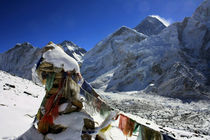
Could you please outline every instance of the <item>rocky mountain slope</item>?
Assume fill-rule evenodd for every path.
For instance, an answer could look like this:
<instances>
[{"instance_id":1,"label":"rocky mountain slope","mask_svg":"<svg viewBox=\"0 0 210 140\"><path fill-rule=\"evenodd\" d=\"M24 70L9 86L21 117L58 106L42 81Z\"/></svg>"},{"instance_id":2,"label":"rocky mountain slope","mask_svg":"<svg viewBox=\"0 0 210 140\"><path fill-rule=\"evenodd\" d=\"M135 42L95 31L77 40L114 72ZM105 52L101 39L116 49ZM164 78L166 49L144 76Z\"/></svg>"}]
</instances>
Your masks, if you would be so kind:
<instances>
[{"instance_id":1,"label":"rocky mountain slope","mask_svg":"<svg viewBox=\"0 0 210 140\"><path fill-rule=\"evenodd\" d=\"M210 17L209 12L210 4L210 0L206 0L197 8L192 17L186 18L181 22L177 22L162 30L159 34L147 37L146 35L140 34L129 28L123 27L99 43L84 56L84 61L81 70L84 77L96 88L100 88L106 91L124 91L143 90L147 93L153 93L165 96L179 98L185 100L209 99L210 97L209 79L210 73L209 71L210 67L210 39L209 41L210 35L209 33L210 29Z\"/></svg>"},{"instance_id":2,"label":"rocky mountain slope","mask_svg":"<svg viewBox=\"0 0 210 140\"><path fill-rule=\"evenodd\" d=\"M82 58L87 51L85 49L81 48L77 45L70 41L64 41L59 45L61 45L66 53L73 58L78 62L81 63Z\"/></svg>"},{"instance_id":3,"label":"rocky mountain slope","mask_svg":"<svg viewBox=\"0 0 210 140\"><path fill-rule=\"evenodd\" d=\"M210 110L208 102L200 101L201 102L184 103L179 100L175 100L159 96L148 95L144 94L140 94L140 96L136 96L139 92L117 93L116 94L110 93L105 93L102 91L98 91L101 97L107 101L110 106L115 107L129 114L133 114L138 121L153 129L161 128L161 130L173 136L177 139L182 140L188 139L193 140L206 140L210 138L209 133L210 116L209 112ZM5 140L12 140L16 138L28 130L32 125L32 123L40 105L45 94L45 90L43 86L39 86L35 84L31 81L15 76L13 76L5 72L0 71L0 121L0 139ZM118 122L114 122L116 123L112 123L113 126L106 135L111 135L113 140L123 139L127 138L123 134L118 128ZM71 123L73 125L80 128L79 124L83 121L76 122L80 116L76 116L76 120L75 118L74 121L70 121L72 117L68 117L64 120L65 124ZM42 136L35 131L30 131L29 136L33 139L38 139ZM74 137L75 135L71 133L65 133L64 137L59 134L58 139L63 139L70 136ZM131 138L137 140L137 134ZM154 122L158 123L157 126ZM155 101L151 100L155 98ZM100 120L96 120L97 123Z\"/></svg>"},{"instance_id":4,"label":"rocky mountain slope","mask_svg":"<svg viewBox=\"0 0 210 140\"><path fill-rule=\"evenodd\" d=\"M0 54L0 69L4 71L8 72L15 75L29 79L31 79L31 75L32 71L31 70L34 65L35 64L36 64L38 60L41 56L41 50L42 49L33 47L31 44L27 43L22 43L24 44L15 44L17 45L13 48L4 53Z\"/></svg>"},{"instance_id":5,"label":"rocky mountain slope","mask_svg":"<svg viewBox=\"0 0 210 140\"><path fill-rule=\"evenodd\" d=\"M13 48L4 53L1 53L0 56L0 70L2 70L15 75L31 80L32 78L32 69L35 63L36 64L40 58L42 54L41 50L43 49L34 47L29 43L24 43L22 44L15 44L17 45ZM69 41L65 41L60 44L68 55L72 56L77 62L81 62L82 55L83 56L86 52L86 51L73 43Z\"/></svg>"},{"instance_id":6,"label":"rocky mountain slope","mask_svg":"<svg viewBox=\"0 0 210 140\"><path fill-rule=\"evenodd\" d=\"M161 22L161 21L154 17L150 16L146 17L139 25L137 25L134 29L137 31L144 34L149 36L158 34L159 33L165 28L167 27Z\"/></svg>"}]
</instances>

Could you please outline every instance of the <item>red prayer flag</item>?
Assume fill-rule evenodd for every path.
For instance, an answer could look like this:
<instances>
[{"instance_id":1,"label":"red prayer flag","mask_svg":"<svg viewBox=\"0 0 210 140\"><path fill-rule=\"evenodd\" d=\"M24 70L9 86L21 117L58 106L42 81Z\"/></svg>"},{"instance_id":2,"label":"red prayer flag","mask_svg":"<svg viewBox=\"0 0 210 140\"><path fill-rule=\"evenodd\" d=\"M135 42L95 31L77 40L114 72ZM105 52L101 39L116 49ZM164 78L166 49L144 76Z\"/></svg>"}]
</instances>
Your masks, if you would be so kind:
<instances>
[{"instance_id":1,"label":"red prayer flag","mask_svg":"<svg viewBox=\"0 0 210 140\"><path fill-rule=\"evenodd\" d=\"M122 131L124 135L128 136L126 135L132 136L132 133L134 129L134 126L135 122L126 116L122 114L120 114L119 127Z\"/></svg>"}]
</instances>

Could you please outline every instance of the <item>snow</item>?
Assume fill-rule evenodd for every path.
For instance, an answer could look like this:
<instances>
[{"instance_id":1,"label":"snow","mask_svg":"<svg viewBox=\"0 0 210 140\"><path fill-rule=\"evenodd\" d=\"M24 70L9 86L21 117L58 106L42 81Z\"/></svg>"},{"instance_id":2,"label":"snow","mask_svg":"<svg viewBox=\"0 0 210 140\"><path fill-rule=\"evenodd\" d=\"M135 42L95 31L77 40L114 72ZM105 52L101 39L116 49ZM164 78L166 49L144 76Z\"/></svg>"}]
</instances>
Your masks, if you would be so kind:
<instances>
[{"instance_id":1,"label":"snow","mask_svg":"<svg viewBox=\"0 0 210 140\"><path fill-rule=\"evenodd\" d=\"M170 21L165 19L166 18L161 17L158 15L150 15L150 16L158 19L159 20L167 27L171 24Z\"/></svg>"},{"instance_id":2,"label":"snow","mask_svg":"<svg viewBox=\"0 0 210 140\"><path fill-rule=\"evenodd\" d=\"M209 45L209 32L210 28L208 28L209 16L208 12L209 6L209 0L203 3L195 12L193 17L186 18L181 22L175 23L162 30L155 35L143 36L126 27L121 28L100 42L84 56L81 68L81 73L86 80L91 83L94 88L101 89L112 92L127 91L138 91L143 90L148 93L151 93L169 97L178 98L184 100L188 100L210 99L209 68L209 52L210 54ZM151 23L150 29L155 24L152 24L160 21L149 16L145 21ZM202 18L198 18L201 13ZM151 30L147 30L149 34ZM149 85L153 83L153 87Z\"/></svg>"},{"instance_id":3,"label":"snow","mask_svg":"<svg viewBox=\"0 0 210 140\"><path fill-rule=\"evenodd\" d=\"M33 80L32 74L31 70L36 63L38 62L41 57L42 53L42 48L37 47L33 47L31 44L26 42L21 44L19 43L16 44L15 47L5 52L0 54L0 70L6 71L6 72L17 75L17 76L31 80ZM75 44L69 41L65 41L60 44L66 53L80 63L82 62L82 57L86 52L86 51Z\"/></svg>"},{"instance_id":4,"label":"snow","mask_svg":"<svg viewBox=\"0 0 210 140\"><path fill-rule=\"evenodd\" d=\"M86 113L82 112L73 112L73 113L65 115L58 116L54 121L54 123L58 125L59 124L67 128L66 130L58 134L47 134L47 138L55 140L81 140L82 128L83 130L84 122L84 118L87 118L92 119Z\"/></svg>"},{"instance_id":5,"label":"snow","mask_svg":"<svg viewBox=\"0 0 210 140\"><path fill-rule=\"evenodd\" d=\"M191 18L187 18L182 22L172 24L160 32L156 35L147 36L127 27L122 27L99 43L90 51L85 55L83 67L82 71L85 78L92 82L93 86L99 88L97 91L108 104L112 107L119 110L123 113L139 123L158 131L161 131L179 140L185 139L196 140L210 140L210 105L209 100L202 100L209 97L209 87L206 87L205 83L208 79L209 47L209 37L208 33L210 28L209 13L210 0L206 0L196 11ZM29 129L27 135L38 138L39 134L31 126L35 115L39 107L45 92L43 87L36 85L30 81L12 76L0 70L0 139L12 139L20 135ZM84 117L89 117L81 112L60 116L54 121L58 124L62 124L66 126L73 126L57 136L50 133L47 137L57 139L70 137L69 133L73 139L80 139L80 136ZM51 44L55 49L47 51L44 55L46 61L52 63L59 68L63 66L66 71L75 69L79 73L79 67L75 60L65 54L61 48L54 44ZM112 122L112 129L102 135L108 139L136 139L136 135L130 138L126 138L118 128L119 120ZM97 114L92 116L97 123L97 127L99 128L108 124L110 119L104 122L103 118ZM14 67L14 63L8 66L9 70ZM59 110L64 110L66 105L62 105ZM158 95L170 96L174 98L163 97ZM113 91L111 92L105 92L102 90ZM20 48L18 45L15 49ZM118 92L120 91L128 91L126 92ZM14 57L7 57L11 59Z\"/></svg>"},{"instance_id":6,"label":"snow","mask_svg":"<svg viewBox=\"0 0 210 140\"><path fill-rule=\"evenodd\" d=\"M156 15L150 15L152 16L147 16L143 21L134 28L135 30L148 36L156 35L160 33L163 29L167 27L166 25L167 25L161 17Z\"/></svg>"},{"instance_id":7,"label":"snow","mask_svg":"<svg viewBox=\"0 0 210 140\"><path fill-rule=\"evenodd\" d=\"M175 135L175 139L210 139L210 103L207 101L192 102L190 103L186 102L182 102L181 100L154 95L146 94L142 91L123 92L115 93L109 92L105 92L101 90L96 90L107 103L112 107L121 110L127 116L139 123L146 126L158 131L163 131L171 136Z\"/></svg>"},{"instance_id":8,"label":"snow","mask_svg":"<svg viewBox=\"0 0 210 140\"><path fill-rule=\"evenodd\" d=\"M32 79L31 74L31 69L38 61L41 56L41 50L42 49L33 47L32 45L28 43L24 43L20 44L18 42L15 47L1 54L0 55L0 70L2 70L16 75L30 80Z\"/></svg>"},{"instance_id":9,"label":"snow","mask_svg":"<svg viewBox=\"0 0 210 140\"><path fill-rule=\"evenodd\" d=\"M81 48L72 42L70 41L63 41L60 45L62 46L65 52L66 53L70 56L74 58L78 63L82 63L82 58L86 52L86 50L85 50L82 48Z\"/></svg>"},{"instance_id":10,"label":"snow","mask_svg":"<svg viewBox=\"0 0 210 140\"><path fill-rule=\"evenodd\" d=\"M27 129L31 127L34 117L37 112L40 105L43 97L44 95L44 88L36 85L31 81L16 77L2 71L0 71L0 125L0 139L5 139L18 136L25 132ZM15 88L8 86L14 84Z\"/></svg>"},{"instance_id":11,"label":"snow","mask_svg":"<svg viewBox=\"0 0 210 140\"><path fill-rule=\"evenodd\" d=\"M120 93L104 92L100 90L97 90L106 102L113 107L122 111L120 112L138 122L155 130L161 130L167 133L171 136L174 134L176 139L205 140L210 139L210 136L204 135L202 133L208 134L210 126L209 114L210 110L210 104L204 101L188 103L184 103L179 100L176 100L155 95L149 95L138 92L126 92ZM28 137L38 138L42 138L42 135L32 127L32 123L45 93L44 87L37 86L33 82L17 77L11 75L0 70L0 131L0 139L11 139L16 138L27 131L22 138L25 139ZM83 118L90 118L86 113L80 112L76 112L68 115L59 116L55 121L56 124L61 124L65 126L72 126L61 134L57 135L52 134L48 134L48 138L60 139L71 138L74 140L79 138L83 124ZM125 140L126 138L118 127L119 119L111 122L112 127L104 134L98 132L109 140L116 140L120 139ZM114 112L107 118L107 122L98 114L93 115L94 121L98 122L96 127L101 128L110 123L110 118L115 115ZM187 116L187 123L181 116L190 112L192 113ZM136 140L138 133L133 136L126 139L130 140ZM167 118L171 118L174 114L175 119L171 119L167 124ZM192 118L196 115L199 116L198 120ZM24 93L24 91L31 94L31 95ZM195 129L198 133L193 133ZM12 89L11 85L16 87ZM190 128L184 129L185 126ZM65 105L60 109L65 108Z\"/></svg>"},{"instance_id":12,"label":"snow","mask_svg":"<svg viewBox=\"0 0 210 140\"><path fill-rule=\"evenodd\" d=\"M82 57L85 55L81 54L80 55L74 52L72 54L77 61L80 62L81 62L82 58Z\"/></svg>"},{"instance_id":13,"label":"snow","mask_svg":"<svg viewBox=\"0 0 210 140\"><path fill-rule=\"evenodd\" d=\"M53 43L47 46L51 46L55 48L50 50L49 50L43 54L44 61L51 63L55 66L59 68L64 68L65 71L69 71L76 70L76 72L80 72L80 69L78 64L76 60L65 53L62 49L63 48L61 48L55 44L54 45Z\"/></svg>"}]
</instances>

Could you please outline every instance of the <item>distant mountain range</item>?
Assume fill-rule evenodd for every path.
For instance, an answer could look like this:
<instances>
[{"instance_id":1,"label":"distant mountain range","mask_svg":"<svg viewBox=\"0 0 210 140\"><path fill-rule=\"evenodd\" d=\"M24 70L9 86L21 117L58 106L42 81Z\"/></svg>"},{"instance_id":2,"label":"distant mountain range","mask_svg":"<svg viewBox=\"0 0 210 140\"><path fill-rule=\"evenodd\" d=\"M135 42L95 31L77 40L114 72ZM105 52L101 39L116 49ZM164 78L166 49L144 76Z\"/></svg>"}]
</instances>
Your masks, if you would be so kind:
<instances>
[{"instance_id":1,"label":"distant mountain range","mask_svg":"<svg viewBox=\"0 0 210 140\"><path fill-rule=\"evenodd\" d=\"M4 53L0 54L0 70L2 70L17 76L31 80L32 80L32 70L33 66L37 63L40 58L42 54L42 48L38 48L34 47L29 43L24 43L20 44L16 44L14 48L11 49ZM70 41L64 41L58 45L61 45L66 53L72 57L79 63L81 63L81 59L86 52L86 50L82 48L81 48Z\"/></svg>"},{"instance_id":2,"label":"distant mountain range","mask_svg":"<svg viewBox=\"0 0 210 140\"><path fill-rule=\"evenodd\" d=\"M69 41L65 41L60 44L68 55L72 56L78 62L82 64L81 68L81 72L85 79L91 83L93 87L102 89L106 91L112 91L112 92L141 90L147 93L157 94L170 97L179 98L185 100L209 99L210 97L210 17L209 13L210 5L210 0L206 0L199 6L191 17L187 17L181 22L175 23L167 27L159 20L151 15L147 17L138 25L134 29L123 26L97 44L96 46L86 53L86 51L73 43ZM40 57L42 49L33 47L30 43L24 43L22 44L18 44L13 48L4 53L0 54L0 69L10 73L27 79L31 79L31 69Z\"/></svg>"},{"instance_id":3,"label":"distant mountain range","mask_svg":"<svg viewBox=\"0 0 210 140\"><path fill-rule=\"evenodd\" d=\"M105 90L114 92L125 91L142 90L147 93L151 93L178 98L185 100L209 99L210 97L210 17L209 13L210 5L210 1L208 0L203 2L201 6L197 8L192 17L185 18L182 22L178 22L166 27L154 17L147 17L137 26L133 29L126 27L122 27L99 43L85 55L81 70L85 78L96 88L101 88Z\"/></svg>"}]
</instances>

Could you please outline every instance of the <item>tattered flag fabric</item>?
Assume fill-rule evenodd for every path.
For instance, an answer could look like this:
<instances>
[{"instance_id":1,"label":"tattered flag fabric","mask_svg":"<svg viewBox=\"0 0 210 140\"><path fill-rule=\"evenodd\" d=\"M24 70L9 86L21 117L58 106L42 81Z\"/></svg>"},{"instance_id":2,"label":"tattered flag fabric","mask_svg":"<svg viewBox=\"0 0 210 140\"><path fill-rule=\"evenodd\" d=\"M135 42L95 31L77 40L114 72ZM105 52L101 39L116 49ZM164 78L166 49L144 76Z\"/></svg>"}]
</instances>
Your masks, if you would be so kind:
<instances>
[{"instance_id":1,"label":"tattered flag fabric","mask_svg":"<svg viewBox=\"0 0 210 140\"><path fill-rule=\"evenodd\" d=\"M125 136L132 136L132 133L134 129L134 126L135 122L126 116L122 114L120 114L119 128L120 128Z\"/></svg>"},{"instance_id":2,"label":"tattered flag fabric","mask_svg":"<svg viewBox=\"0 0 210 140\"><path fill-rule=\"evenodd\" d=\"M138 132L138 128L141 126L139 124L135 122L133 133L137 133Z\"/></svg>"},{"instance_id":3,"label":"tattered flag fabric","mask_svg":"<svg viewBox=\"0 0 210 140\"><path fill-rule=\"evenodd\" d=\"M46 87L45 87L47 91L50 91L53 86L54 79L55 77L55 73L54 72L47 75Z\"/></svg>"},{"instance_id":4,"label":"tattered flag fabric","mask_svg":"<svg viewBox=\"0 0 210 140\"><path fill-rule=\"evenodd\" d=\"M100 130L100 132L104 133L109 130L110 130L112 126L111 125L110 123L108 126Z\"/></svg>"},{"instance_id":5,"label":"tattered flag fabric","mask_svg":"<svg viewBox=\"0 0 210 140\"><path fill-rule=\"evenodd\" d=\"M162 140L162 138L160 132L154 130L148 127L142 125L141 128L142 139L145 140Z\"/></svg>"},{"instance_id":6,"label":"tattered flag fabric","mask_svg":"<svg viewBox=\"0 0 210 140\"><path fill-rule=\"evenodd\" d=\"M139 130L139 133L137 139L138 140L142 140L142 134L141 125L138 126Z\"/></svg>"}]
</instances>

